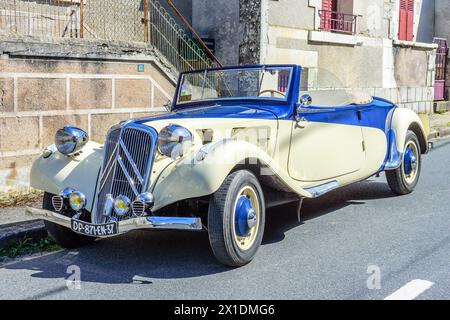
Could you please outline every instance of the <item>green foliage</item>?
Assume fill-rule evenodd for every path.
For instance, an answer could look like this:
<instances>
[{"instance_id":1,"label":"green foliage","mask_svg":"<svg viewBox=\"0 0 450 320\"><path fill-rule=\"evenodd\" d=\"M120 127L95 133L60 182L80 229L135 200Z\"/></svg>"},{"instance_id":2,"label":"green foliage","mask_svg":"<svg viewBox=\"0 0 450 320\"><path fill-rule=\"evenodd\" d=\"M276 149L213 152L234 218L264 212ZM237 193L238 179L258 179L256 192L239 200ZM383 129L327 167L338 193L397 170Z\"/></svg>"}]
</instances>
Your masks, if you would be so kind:
<instances>
[{"instance_id":1,"label":"green foliage","mask_svg":"<svg viewBox=\"0 0 450 320\"><path fill-rule=\"evenodd\" d=\"M34 240L26 236L22 239L18 241L8 248L0 250L0 260L2 257L15 258L24 255L28 255L36 253L49 252L59 250L60 248L53 240L48 237L38 240Z\"/></svg>"}]
</instances>

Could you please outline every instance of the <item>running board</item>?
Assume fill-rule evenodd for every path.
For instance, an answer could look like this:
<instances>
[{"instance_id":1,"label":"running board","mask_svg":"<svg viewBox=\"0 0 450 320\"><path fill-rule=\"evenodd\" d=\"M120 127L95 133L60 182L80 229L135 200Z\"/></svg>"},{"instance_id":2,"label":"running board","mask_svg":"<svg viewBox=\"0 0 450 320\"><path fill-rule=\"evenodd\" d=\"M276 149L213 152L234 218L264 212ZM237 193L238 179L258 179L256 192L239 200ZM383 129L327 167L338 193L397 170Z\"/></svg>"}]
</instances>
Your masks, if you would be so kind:
<instances>
[{"instance_id":1,"label":"running board","mask_svg":"<svg viewBox=\"0 0 450 320\"><path fill-rule=\"evenodd\" d=\"M315 186L309 187L305 187L304 190L310 193L313 198L316 198L321 196L331 191L337 189L340 185L336 182L338 181L332 181L327 183Z\"/></svg>"}]
</instances>

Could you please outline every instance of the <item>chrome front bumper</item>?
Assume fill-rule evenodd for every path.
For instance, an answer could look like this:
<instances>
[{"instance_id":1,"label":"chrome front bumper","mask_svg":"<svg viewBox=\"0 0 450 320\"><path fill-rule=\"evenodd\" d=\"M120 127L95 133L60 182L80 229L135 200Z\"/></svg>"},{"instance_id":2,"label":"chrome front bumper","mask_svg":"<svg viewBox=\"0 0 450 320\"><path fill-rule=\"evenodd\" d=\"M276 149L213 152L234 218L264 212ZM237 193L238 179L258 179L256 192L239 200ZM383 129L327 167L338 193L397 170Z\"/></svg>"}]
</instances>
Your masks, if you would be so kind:
<instances>
[{"instance_id":1,"label":"chrome front bumper","mask_svg":"<svg viewBox=\"0 0 450 320\"><path fill-rule=\"evenodd\" d=\"M120 234L126 233L135 230L151 229L156 230L180 230L201 231L203 228L200 218L191 217L160 217L151 216L147 217L144 217L129 219L118 223L119 233ZM52 222L70 229L71 227L71 218L58 213L42 209L27 207L26 210L27 214L36 218Z\"/></svg>"}]
</instances>

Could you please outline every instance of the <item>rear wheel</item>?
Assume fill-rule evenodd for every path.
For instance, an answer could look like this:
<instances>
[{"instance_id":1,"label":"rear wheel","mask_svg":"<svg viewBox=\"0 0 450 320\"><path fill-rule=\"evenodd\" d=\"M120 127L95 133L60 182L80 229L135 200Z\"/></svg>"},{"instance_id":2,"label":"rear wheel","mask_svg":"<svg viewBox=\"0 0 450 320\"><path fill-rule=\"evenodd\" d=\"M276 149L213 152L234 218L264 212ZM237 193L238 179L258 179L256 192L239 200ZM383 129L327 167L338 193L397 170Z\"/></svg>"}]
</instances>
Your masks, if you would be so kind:
<instances>
[{"instance_id":1,"label":"rear wheel","mask_svg":"<svg viewBox=\"0 0 450 320\"><path fill-rule=\"evenodd\" d=\"M261 243L264 231L265 217L265 206L263 192L261 187L256 177L250 172L246 170L240 170L229 175L225 180L217 192L211 197L210 202L208 216L208 227L210 243L213 251L217 259L222 263L229 266L236 267L242 266L250 262L254 257Z\"/></svg>"},{"instance_id":2,"label":"rear wheel","mask_svg":"<svg viewBox=\"0 0 450 320\"><path fill-rule=\"evenodd\" d=\"M78 234L74 232L70 229L48 221L44 221L45 226L51 238L60 246L68 249L81 247L92 243L95 241L95 237L89 237ZM45 193L43 200L43 210L55 211L53 207L52 200L53 195L49 193Z\"/></svg>"},{"instance_id":3,"label":"rear wheel","mask_svg":"<svg viewBox=\"0 0 450 320\"><path fill-rule=\"evenodd\" d=\"M411 131L408 131L405 142L401 166L395 170L386 171L387 180L390 187L393 192L399 195L405 195L412 192L417 184L420 176L421 168L421 151L418 139L415 133Z\"/></svg>"}]
</instances>

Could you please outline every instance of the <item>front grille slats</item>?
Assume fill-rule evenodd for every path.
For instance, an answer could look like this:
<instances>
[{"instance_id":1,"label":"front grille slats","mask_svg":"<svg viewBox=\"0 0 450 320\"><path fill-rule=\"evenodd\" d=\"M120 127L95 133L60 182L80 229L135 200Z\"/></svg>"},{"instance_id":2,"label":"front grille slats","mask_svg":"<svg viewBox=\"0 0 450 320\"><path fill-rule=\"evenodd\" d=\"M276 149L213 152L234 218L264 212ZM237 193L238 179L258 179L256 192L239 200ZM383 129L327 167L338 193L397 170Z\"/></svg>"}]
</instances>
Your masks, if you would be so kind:
<instances>
[{"instance_id":1,"label":"front grille slats","mask_svg":"<svg viewBox=\"0 0 450 320\"><path fill-rule=\"evenodd\" d=\"M63 207L63 200L62 196L56 195L52 197L52 202L53 208L54 208L56 212L61 212L61 211Z\"/></svg>"},{"instance_id":2,"label":"front grille slats","mask_svg":"<svg viewBox=\"0 0 450 320\"><path fill-rule=\"evenodd\" d=\"M127 196L133 202L136 198L136 190L139 194L145 192L149 182L149 177L151 169L157 141L157 134L154 129L144 126L134 124L113 130L109 133L105 143L105 154L97 199L97 216L103 212L105 202L107 194L111 194L113 198L122 195ZM132 209L125 217L119 217L113 211L112 218L117 221L132 217ZM118 159L121 159L123 166L119 164ZM131 185L129 179L134 186L135 192ZM126 148L127 152L123 149Z\"/></svg>"},{"instance_id":3,"label":"front grille slats","mask_svg":"<svg viewBox=\"0 0 450 320\"><path fill-rule=\"evenodd\" d=\"M136 217L140 217L144 215L145 211L145 203L141 201L137 200L133 202L132 207L133 213Z\"/></svg>"}]
</instances>

